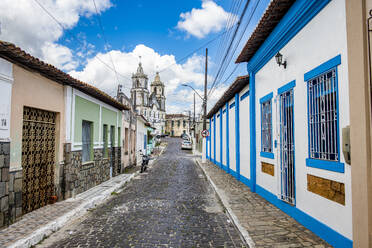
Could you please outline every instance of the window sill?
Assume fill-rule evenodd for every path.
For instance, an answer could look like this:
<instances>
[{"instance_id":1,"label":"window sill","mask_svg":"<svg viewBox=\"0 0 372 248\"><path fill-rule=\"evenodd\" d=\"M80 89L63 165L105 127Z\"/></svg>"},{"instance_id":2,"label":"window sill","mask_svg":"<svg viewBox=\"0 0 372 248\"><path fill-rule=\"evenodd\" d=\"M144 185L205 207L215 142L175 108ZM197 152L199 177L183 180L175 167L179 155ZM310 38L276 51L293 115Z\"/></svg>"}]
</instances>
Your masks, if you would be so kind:
<instances>
[{"instance_id":1,"label":"window sill","mask_svg":"<svg viewBox=\"0 0 372 248\"><path fill-rule=\"evenodd\" d=\"M307 158L306 161L306 166L315 168L327 170L342 173L344 173L344 163L343 163L336 161L331 161L316 159Z\"/></svg>"},{"instance_id":2,"label":"window sill","mask_svg":"<svg viewBox=\"0 0 372 248\"><path fill-rule=\"evenodd\" d=\"M274 159L274 153L268 152L262 152L261 150L260 155L262 157L269 158L270 159Z\"/></svg>"}]
</instances>

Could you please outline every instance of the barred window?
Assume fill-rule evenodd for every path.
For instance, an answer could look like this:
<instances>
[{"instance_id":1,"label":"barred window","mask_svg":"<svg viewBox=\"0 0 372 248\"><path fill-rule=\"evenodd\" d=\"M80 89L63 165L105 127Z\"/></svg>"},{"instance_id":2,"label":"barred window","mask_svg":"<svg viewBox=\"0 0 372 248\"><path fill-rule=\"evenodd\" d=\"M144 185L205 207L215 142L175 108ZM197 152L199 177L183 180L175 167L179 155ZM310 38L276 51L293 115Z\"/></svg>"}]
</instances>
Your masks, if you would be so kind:
<instances>
[{"instance_id":1,"label":"barred window","mask_svg":"<svg viewBox=\"0 0 372 248\"><path fill-rule=\"evenodd\" d=\"M92 122L86 121L83 120L82 125L82 162L92 161L92 151L93 145L92 147L93 142L92 141Z\"/></svg>"},{"instance_id":2,"label":"barred window","mask_svg":"<svg viewBox=\"0 0 372 248\"><path fill-rule=\"evenodd\" d=\"M339 141L338 122L337 89L336 68L334 68L308 81L308 108L309 116L308 120L309 134L309 158L333 161L339 161L339 149L338 145Z\"/></svg>"},{"instance_id":3,"label":"barred window","mask_svg":"<svg viewBox=\"0 0 372 248\"><path fill-rule=\"evenodd\" d=\"M271 99L269 100L261 103L261 151L264 152L273 152L272 145L272 114Z\"/></svg>"}]
</instances>

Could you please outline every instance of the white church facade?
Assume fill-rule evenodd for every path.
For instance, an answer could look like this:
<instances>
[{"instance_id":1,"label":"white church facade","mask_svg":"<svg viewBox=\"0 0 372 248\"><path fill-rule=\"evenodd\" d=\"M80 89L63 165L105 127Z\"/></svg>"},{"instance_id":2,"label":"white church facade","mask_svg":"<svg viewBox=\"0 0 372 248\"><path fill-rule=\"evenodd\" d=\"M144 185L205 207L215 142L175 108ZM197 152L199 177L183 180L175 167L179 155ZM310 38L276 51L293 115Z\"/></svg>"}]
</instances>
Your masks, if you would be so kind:
<instances>
[{"instance_id":1,"label":"white church facade","mask_svg":"<svg viewBox=\"0 0 372 248\"><path fill-rule=\"evenodd\" d=\"M148 89L148 76L144 73L141 62L137 68L137 72L132 75L132 82L131 97L133 106L137 113L143 115L155 129L154 134L163 134L165 131L165 100L164 89L165 87L163 82L161 82L159 73L157 72L154 80L150 86L150 92Z\"/></svg>"}]
</instances>

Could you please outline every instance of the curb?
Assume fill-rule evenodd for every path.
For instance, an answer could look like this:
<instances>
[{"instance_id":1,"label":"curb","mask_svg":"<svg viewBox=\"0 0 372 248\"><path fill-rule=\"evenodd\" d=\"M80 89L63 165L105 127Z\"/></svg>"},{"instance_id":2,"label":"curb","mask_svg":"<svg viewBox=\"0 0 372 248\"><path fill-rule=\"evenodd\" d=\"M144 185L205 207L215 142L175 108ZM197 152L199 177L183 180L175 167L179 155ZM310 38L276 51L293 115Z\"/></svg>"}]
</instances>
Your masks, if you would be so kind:
<instances>
[{"instance_id":1,"label":"curb","mask_svg":"<svg viewBox=\"0 0 372 248\"><path fill-rule=\"evenodd\" d=\"M86 201L81 204L76 208L68 212L62 216L40 228L34 231L33 233L26 237L17 241L8 247L13 248L28 248L39 243L41 241L60 229L64 226L69 222L82 216L90 209L94 207L103 203L111 197L111 192L116 191L124 185L132 180L135 176L139 174L137 171L121 182L113 187L106 190L101 193L101 194ZM79 199L79 196L76 196L76 198L71 198L65 200L72 200Z\"/></svg>"},{"instance_id":2,"label":"curb","mask_svg":"<svg viewBox=\"0 0 372 248\"><path fill-rule=\"evenodd\" d=\"M227 214L229 218L236 227L240 233L243 239L250 248L255 248L255 245L247 230L241 225L237 217L229 206L228 202L224 199L220 190L214 183L203 167L202 167L199 162L195 157L194 161L201 169L216 193L219 199L225 207Z\"/></svg>"}]
</instances>

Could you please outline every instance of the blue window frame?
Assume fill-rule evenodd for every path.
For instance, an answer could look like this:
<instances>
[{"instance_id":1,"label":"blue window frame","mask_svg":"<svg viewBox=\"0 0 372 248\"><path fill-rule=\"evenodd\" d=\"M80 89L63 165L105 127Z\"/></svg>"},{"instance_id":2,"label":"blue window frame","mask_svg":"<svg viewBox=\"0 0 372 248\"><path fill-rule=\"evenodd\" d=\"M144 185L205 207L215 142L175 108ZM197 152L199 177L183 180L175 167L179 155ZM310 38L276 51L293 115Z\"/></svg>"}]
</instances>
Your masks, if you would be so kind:
<instances>
[{"instance_id":1,"label":"blue window frame","mask_svg":"<svg viewBox=\"0 0 372 248\"><path fill-rule=\"evenodd\" d=\"M273 159L274 157L273 148L272 127L272 101L273 93L270 93L260 99L261 111L261 151L260 156Z\"/></svg>"},{"instance_id":2,"label":"blue window frame","mask_svg":"<svg viewBox=\"0 0 372 248\"><path fill-rule=\"evenodd\" d=\"M326 62L309 72L305 74L305 80L307 83L308 120L308 133L309 157L306 161L307 166L339 172L344 172L344 164L340 162L340 157L339 142L340 144L339 123L338 96L338 75L337 67L341 62L341 56L339 55L334 58Z\"/></svg>"}]
</instances>

